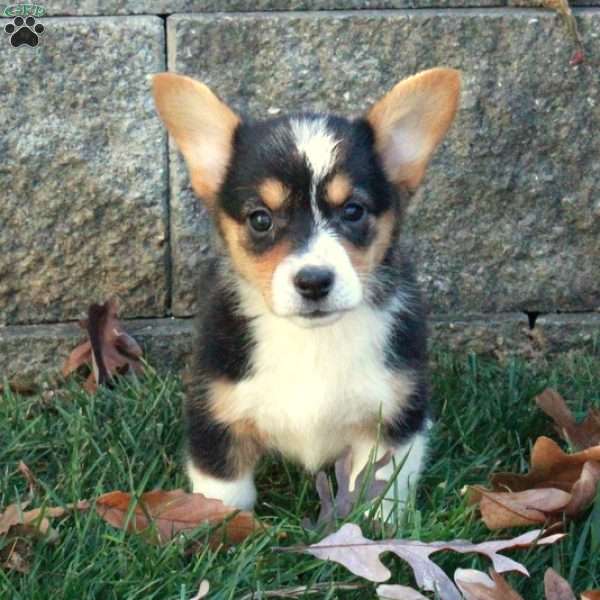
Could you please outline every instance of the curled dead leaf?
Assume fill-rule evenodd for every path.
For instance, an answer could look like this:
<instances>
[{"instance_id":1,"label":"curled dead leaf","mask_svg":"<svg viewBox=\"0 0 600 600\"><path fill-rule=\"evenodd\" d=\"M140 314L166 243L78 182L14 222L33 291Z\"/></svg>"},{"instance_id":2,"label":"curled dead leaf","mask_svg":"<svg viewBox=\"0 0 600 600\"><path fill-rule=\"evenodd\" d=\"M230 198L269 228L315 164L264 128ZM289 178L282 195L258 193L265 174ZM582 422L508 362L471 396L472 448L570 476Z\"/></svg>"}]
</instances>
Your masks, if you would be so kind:
<instances>
[{"instance_id":1,"label":"curled dead leaf","mask_svg":"<svg viewBox=\"0 0 600 600\"><path fill-rule=\"evenodd\" d=\"M539 487L553 487L566 491L570 491L576 481L580 478L584 464L589 461L600 462L600 445L572 454L568 454L562 451L558 444L549 438L542 436L537 439L534 445L531 456L531 469L525 476L511 473L496 473L491 478L494 491L522 491Z\"/></svg>"},{"instance_id":2,"label":"curled dead leaf","mask_svg":"<svg viewBox=\"0 0 600 600\"><path fill-rule=\"evenodd\" d=\"M574 416L561 395L553 389L548 388L534 399L539 408L552 419L559 434L567 441L571 443L578 449L586 449L600 444L600 410L594 408L590 409L583 422L578 424Z\"/></svg>"},{"instance_id":3,"label":"curled dead leaf","mask_svg":"<svg viewBox=\"0 0 600 600\"><path fill-rule=\"evenodd\" d=\"M91 393L95 391L99 385L110 384L115 374L123 374L130 371L139 372L142 368L141 362L142 350L138 343L125 330L117 318L117 303L115 299L110 299L102 305L92 304L88 311L88 319L80 322L80 326L87 331L89 339L74 349L67 358L63 367L63 373L65 377L86 363L91 366L92 372L84 384L84 388Z\"/></svg>"}]
</instances>

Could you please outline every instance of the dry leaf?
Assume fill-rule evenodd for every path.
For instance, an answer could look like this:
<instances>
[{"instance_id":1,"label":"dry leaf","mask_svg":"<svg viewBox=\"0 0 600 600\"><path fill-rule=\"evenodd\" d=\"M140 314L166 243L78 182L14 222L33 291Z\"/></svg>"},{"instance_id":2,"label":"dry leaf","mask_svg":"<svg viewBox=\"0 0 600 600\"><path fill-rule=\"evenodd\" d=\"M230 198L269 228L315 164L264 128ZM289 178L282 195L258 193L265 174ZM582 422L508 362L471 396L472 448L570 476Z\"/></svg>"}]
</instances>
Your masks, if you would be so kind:
<instances>
[{"instance_id":1,"label":"dry leaf","mask_svg":"<svg viewBox=\"0 0 600 600\"><path fill-rule=\"evenodd\" d=\"M521 475L509 473L496 473L491 478L492 484L495 491L522 491L539 487L553 487L566 491L570 491L576 481L580 478L584 464L588 461L600 462L600 445L592 447L574 454L567 454L561 450L557 443L546 437L542 436L536 440L531 457L531 470L525 475Z\"/></svg>"},{"instance_id":2,"label":"dry leaf","mask_svg":"<svg viewBox=\"0 0 600 600\"><path fill-rule=\"evenodd\" d=\"M544 578L544 584L546 600L576 600L576 597L567 581L562 578L557 572L550 568L546 572Z\"/></svg>"},{"instance_id":3,"label":"dry leaf","mask_svg":"<svg viewBox=\"0 0 600 600\"><path fill-rule=\"evenodd\" d=\"M582 593L581 600L600 600L600 590L591 590Z\"/></svg>"},{"instance_id":4,"label":"dry leaf","mask_svg":"<svg viewBox=\"0 0 600 600\"><path fill-rule=\"evenodd\" d=\"M202 580L200 584L199 589L196 595L189 600L201 600L201 599L206 597L208 594L210 587L209 582L206 580Z\"/></svg>"},{"instance_id":5,"label":"dry leaf","mask_svg":"<svg viewBox=\"0 0 600 600\"><path fill-rule=\"evenodd\" d=\"M427 591L436 591L445 600L461 600L458 589L440 567L430 560L430 554L444 550L449 550L461 553L478 553L487 556L492 562L495 570L499 572L516 571L528 575L527 569L521 564L499 553L500 551L511 548L553 543L565 536L561 534L540 538L541 530L534 530L510 540L491 541L475 544L466 541L438 542L425 543L412 540L390 539L378 541L373 541L364 537L360 528L354 524L345 524L339 530L313 545L292 547L280 550L306 552L320 559L331 560L343 565L354 574L375 582L384 582L392 575L380 560L380 554L390 551L409 564L413 571L418 586Z\"/></svg>"},{"instance_id":6,"label":"dry leaf","mask_svg":"<svg viewBox=\"0 0 600 600\"><path fill-rule=\"evenodd\" d=\"M484 523L491 530L513 527L527 526L546 523L551 515L563 511L572 500L572 495L556 488L545 488L529 490L518 492L492 492L480 486L473 486L470 490L470 501L479 502L479 507Z\"/></svg>"},{"instance_id":7,"label":"dry leaf","mask_svg":"<svg viewBox=\"0 0 600 600\"><path fill-rule=\"evenodd\" d=\"M359 501L370 501L381 495L387 486L387 481L374 479L375 472L390 462L392 457L391 453L386 453L382 458L370 465L366 464L357 477L353 491L350 491L350 477L352 470L352 451L349 447L335 463L335 471L337 486L337 491L334 498L332 491L332 487L325 472L321 470L316 477L316 487L320 502L320 510L316 525L307 519L303 523L306 529L315 529L324 524L334 525L336 518L343 519L350 515Z\"/></svg>"},{"instance_id":8,"label":"dry leaf","mask_svg":"<svg viewBox=\"0 0 600 600\"><path fill-rule=\"evenodd\" d=\"M509 586L505 579L499 574L492 570L490 571L491 577L480 571L469 569L457 569L454 576L455 582L465 597L465 600L523 600L522 596Z\"/></svg>"},{"instance_id":9,"label":"dry leaf","mask_svg":"<svg viewBox=\"0 0 600 600\"><path fill-rule=\"evenodd\" d=\"M378 598L385 600L429 600L424 595L410 587L399 585L379 585L376 590Z\"/></svg>"},{"instance_id":10,"label":"dry leaf","mask_svg":"<svg viewBox=\"0 0 600 600\"><path fill-rule=\"evenodd\" d=\"M140 371L142 367L140 360L142 353L140 346L125 330L117 318L117 304L115 299L110 299L102 305L93 304L89 307L88 318L80 323L81 328L87 329L89 340L75 348L68 357L63 367L63 376L67 376L84 364L91 364L92 371L84 385L85 389L90 392L94 392L99 385L110 384L115 374L123 374L129 371Z\"/></svg>"},{"instance_id":11,"label":"dry leaf","mask_svg":"<svg viewBox=\"0 0 600 600\"><path fill-rule=\"evenodd\" d=\"M32 497L35 490L38 486L38 482L30 469L23 461L19 461L18 468L19 471L23 476L27 482L29 489L29 493Z\"/></svg>"},{"instance_id":12,"label":"dry leaf","mask_svg":"<svg viewBox=\"0 0 600 600\"><path fill-rule=\"evenodd\" d=\"M96 500L96 510L103 519L115 527L138 533L144 532L154 523L157 537L151 541L158 543L166 543L180 533L193 531L203 524L216 525L223 525L211 539L211 545L218 545L223 536L227 543L234 544L240 543L263 526L249 512L237 511L233 508L225 506L220 500L208 499L201 494L186 493L182 490L164 491L145 492L137 501L128 523L127 518L133 497L129 494L119 491L104 494Z\"/></svg>"},{"instance_id":13,"label":"dry leaf","mask_svg":"<svg viewBox=\"0 0 600 600\"><path fill-rule=\"evenodd\" d=\"M576 420L562 396L552 389L548 388L534 399L539 408L555 422L556 429L560 435L578 449L585 449L600 444L600 410L593 408L589 410L587 415L582 423L577 424Z\"/></svg>"}]
</instances>

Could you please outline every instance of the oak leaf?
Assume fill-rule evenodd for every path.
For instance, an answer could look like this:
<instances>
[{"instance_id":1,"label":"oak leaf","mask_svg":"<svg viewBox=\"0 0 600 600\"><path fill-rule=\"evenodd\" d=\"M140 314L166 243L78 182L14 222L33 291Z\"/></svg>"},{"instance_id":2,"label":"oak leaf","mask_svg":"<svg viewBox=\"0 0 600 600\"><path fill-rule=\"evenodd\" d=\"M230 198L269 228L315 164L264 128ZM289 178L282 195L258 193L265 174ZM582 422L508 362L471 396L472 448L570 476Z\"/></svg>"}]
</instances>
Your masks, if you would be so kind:
<instances>
[{"instance_id":1,"label":"oak leaf","mask_svg":"<svg viewBox=\"0 0 600 600\"><path fill-rule=\"evenodd\" d=\"M141 358L142 350L138 343L125 330L117 318L117 303L115 299L110 299L102 305L93 304L89 307L87 319L80 322L80 326L87 331L89 339L75 348L66 359L62 372L65 377L85 364L91 365L92 371L83 386L88 392L93 393L99 385L111 384L116 374L123 374L130 371L139 372L142 368Z\"/></svg>"},{"instance_id":2,"label":"oak leaf","mask_svg":"<svg viewBox=\"0 0 600 600\"><path fill-rule=\"evenodd\" d=\"M378 598L385 600L428 600L428 598L412 588L401 585L379 585L376 590Z\"/></svg>"},{"instance_id":3,"label":"oak leaf","mask_svg":"<svg viewBox=\"0 0 600 600\"><path fill-rule=\"evenodd\" d=\"M522 596L515 591L506 581L503 576L491 569L489 576L480 571L469 569L457 569L454 576L455 582L465 597L465 600L523 600Z\"/></svg>"},{"instance_id":4,"label":"oak leaf","mask_svg":"<svg viewBox=\"0 0 600 600\"><path fill-rule=\"evenodd\" d=\"M413 571L418 586L427 591L435 591L445 600L460 600L461 596L455 585L439 566L430 560L430 555L443 550L449 550L461 553L477 553L485 555L491 560L495 570L499 572L515 571L528 575L527 569L521 564L499 553L503 550L518 547L528 547L534 544L541 545L551 544L565 536L561 534L541 537L541 530L534 530L510 540L489 541L477 544L461 540L426 543L412 540L390 539L375 541L365 538L357 525L349 523L342 526L339 530L313 545L283 548L279 550L305 552L324 560L329 560L339 563L355 574L375 582L386 582L392 574L379 558L383 552L391 552L409 564Z\"/></svg>"},{"instance_id":5,"label":"oak leaf","mask_svg":"<svg viewBox=\"0 0 600 600\"><path fill-rule=\"evenodd\" d=\"M134 533L149 533L151 542L162 544L171 540L179 534L193 531L204 524L220 526L210 539L211 546L216 547L224 537L225 543L234 544L240 543L262 526L251 513L237 510L226 506L219 500L207 498L201 494L187 493L182 490L163 491L159 490L142 494L138 499L134 499L131 494L119 491L110 492L96 499L96 510L103 519L113 526Z\"/></svg>"},{"instance_id":6,"label":"oak leaf","mask_svg":"<svg viewBox=\"0 0 600 600\"><path fill-rule=\"evenodd\" d=\"M378 470L390 462L392 455L388 452L381 458L371 464L367 463L357 476L353 491L350 490L350 481L352 469L352 451L349 447L334 464L337 487L335 496L332 491L332 486L325 472L319 471L316 477L316 487L320 502L320 510L316 524L305 518L303 525L308 529L315 529L323 525L333 526L336 519L343 519L349 516L359 503L373 500L382 494L389 483L383 480L376 480L375 475Z\"/></svg>"},{"instance_id":7,"label":"oak leaf","mask_svg":"<svg viewBox=\"0 0 600 600\"><path fill-rule=\"evenodd\" d=\"M558 432L563 438L574 446L579 449L585 449L600 444L600 409L593 408L589 410L587 415L583 421L578 424L574 416L561 395L553 389L548 388L534 399L539 408L552 419Z\"/></svg>"},{"instance_id":8,"label":"oak leaf","mask_svg":"<svg viewBox=\"0 0 600 600\"><path fill-rule=\"evenodd\" d=\"M546 600L577 600L568 582L563 578L553 569L549 568L545 573L544 578L544 585Z\"/></svg>"}]
</instances>

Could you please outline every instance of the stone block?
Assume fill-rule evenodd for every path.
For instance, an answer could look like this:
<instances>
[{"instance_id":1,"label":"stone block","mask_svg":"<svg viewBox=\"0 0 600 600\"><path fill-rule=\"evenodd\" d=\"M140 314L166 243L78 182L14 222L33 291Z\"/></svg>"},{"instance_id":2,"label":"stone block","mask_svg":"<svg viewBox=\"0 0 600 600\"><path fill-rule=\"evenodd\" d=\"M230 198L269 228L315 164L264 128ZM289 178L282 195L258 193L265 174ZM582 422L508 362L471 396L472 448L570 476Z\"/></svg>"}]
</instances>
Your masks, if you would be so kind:
<instances>
[{"instance_id":1,"label":"stone block","mask_svg":"<svg viewBox=\"0 0 600 600\"><path fill-rule=\"evenodd\" d=\"M413 250L428 303L435 314L506 313L525 311L587 311L600 307L600 153L600 80L591 64L574 67L568 63L574 48L560 19L551 12L519 9L327 12L217 15L176 15L168 18L169 69L203 80L237 110L258 118L290 110L328 110L352 115L363 110L400 79L427 67L445 65L463 70L464 86L461 108L448 137L431 164L425 183L412 202L405 238L414 240ZM174 314L185 315L194 312L192 289L197 264L208 253L206 217L191 193L181 158L172 150L171 159ZM590 8L578 11L578 20L589 57L600 56L600 14Z\"/></svg>"},{"instance_id":2,"label":"stone block","mask_svg":"<svg viewBox=\"0 0 600 600\"><path fill-rule=\"evenodd\" d=\"M12 46L5 38L0 45L0 60L3 67L0 76L0 179L1 185L0 230L0 324L65 321L81 317L89 304L115 294L121 297L121 314L126 317L165 315L167 291L167 138L154 110L147 76L165 69L165 45L163 21L157 17L122 17L118 18L46 18L38 46Z\"/></svg>"}]
</instances>

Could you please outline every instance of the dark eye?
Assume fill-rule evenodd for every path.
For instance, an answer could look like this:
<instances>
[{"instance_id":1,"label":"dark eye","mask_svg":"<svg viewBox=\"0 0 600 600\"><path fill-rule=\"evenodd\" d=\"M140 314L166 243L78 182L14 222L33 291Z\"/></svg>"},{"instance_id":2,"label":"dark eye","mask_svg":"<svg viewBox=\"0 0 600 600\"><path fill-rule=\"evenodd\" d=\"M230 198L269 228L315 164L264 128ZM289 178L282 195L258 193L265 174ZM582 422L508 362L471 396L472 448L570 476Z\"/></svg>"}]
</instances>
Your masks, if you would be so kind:
<instances>
[{"instance_id":1,"label":"dark eye","mask_svg":"<svg viewBox=\"0 0 600 600\"><path fill-rule=\"evenodd\" d=\"M348 201L342 208L342 216L345 221L353 222L357 222L361 220L364 216L366 211L364 207L360 204L353 201Z\"/></svg>"},{"instance_id":2,"label":"dark eye","mask_svg":"<svg viewBox=\"0 0 600 600\"><path fill-rule=\"evenodd\" d=\"M250 226L254 231L258 232L263 233L267 231L271 228L272 224L272 218L270 214L267 210L263 209L257 209L252 212L248 217L248 222Z\"/></svg>"}]
</instances>

